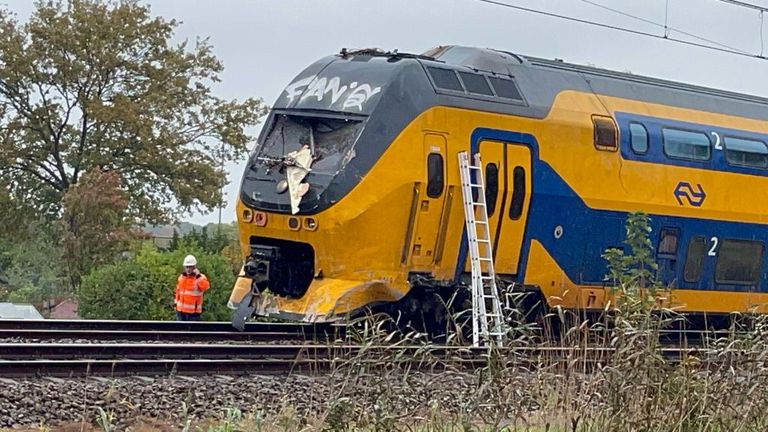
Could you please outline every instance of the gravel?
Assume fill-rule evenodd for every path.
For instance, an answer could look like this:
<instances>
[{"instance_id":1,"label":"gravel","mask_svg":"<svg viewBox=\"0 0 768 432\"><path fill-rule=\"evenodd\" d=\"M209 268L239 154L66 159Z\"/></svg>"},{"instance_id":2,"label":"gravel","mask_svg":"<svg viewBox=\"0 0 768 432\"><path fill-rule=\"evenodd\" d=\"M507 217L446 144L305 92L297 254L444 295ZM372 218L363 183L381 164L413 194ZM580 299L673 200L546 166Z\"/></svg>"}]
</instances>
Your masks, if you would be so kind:
<instances>
[{"instance_id":1,"label":"gravel","mask_svg":"<svg viewBox=\"0 0 768 432\"><path fill-rule=\"evenodd\" d=\"M374 415L384 409L388 412L405 413L418 410L425 413L436 400L442 409L456 412L473 393L473 376L460 373L445 372L437 374L410 372L406 375L399 372L368 374L349 371L325 375L307 376L303 375L269 376L256 375L192 377L137 377L113 379L98 378L78 379L43 378L11 380L0 378L0 428L17 428L41 425L54 426L76 423L97 424L102 412L110 416L114 430L130 430L136 419L157 419L169 424L181 425L185 419L198 420L224 417L228 408L236 408L245 413L259 413L263 416L274 416L288 409L298 418L313 418L338 408L340 401L345 401L344 411L356 415Z\"/></svg>"}]
</instances>

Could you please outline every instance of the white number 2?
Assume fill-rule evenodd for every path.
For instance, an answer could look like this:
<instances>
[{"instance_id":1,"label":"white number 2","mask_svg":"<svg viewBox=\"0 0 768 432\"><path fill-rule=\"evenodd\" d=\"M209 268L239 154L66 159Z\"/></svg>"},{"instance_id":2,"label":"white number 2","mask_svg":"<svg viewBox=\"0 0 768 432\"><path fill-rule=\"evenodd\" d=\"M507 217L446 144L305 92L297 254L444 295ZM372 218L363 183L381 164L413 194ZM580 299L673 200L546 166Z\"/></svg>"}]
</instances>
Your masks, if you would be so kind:
<instances>
[{"instance_id":1,"label":"white number 2","mask_svg":"<svg viewBox=\"0 0 768 432\"><path fill-rule=\"evenodd\" d=\"M713 237L711 238L712 244L712 246L708 253L708 256L716 256L716 251L718 244L719 240L717 237Z\"/></svg>"},{"instance_id":2,"label":"white number 2","mask_svg":"<svg viewBox=\"0 0 768 432\"><path fill-rule=\"evenodd\" d=\"M720 135L716 132L712 131L714 132L711 132L712 135L715 139L715 149L718 150L722 150L723 148Z\"/></svg>"}]
</instances>

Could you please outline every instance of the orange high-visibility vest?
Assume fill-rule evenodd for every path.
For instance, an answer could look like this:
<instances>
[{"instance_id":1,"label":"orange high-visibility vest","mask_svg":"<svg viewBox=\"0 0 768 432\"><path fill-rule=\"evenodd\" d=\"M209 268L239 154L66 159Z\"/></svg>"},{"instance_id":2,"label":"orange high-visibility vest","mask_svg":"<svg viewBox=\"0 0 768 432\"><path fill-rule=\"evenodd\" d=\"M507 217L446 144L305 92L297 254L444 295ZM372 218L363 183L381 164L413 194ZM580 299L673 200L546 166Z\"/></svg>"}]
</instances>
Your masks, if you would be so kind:
<instances>
[{"instance_id":1,"label":"orange high-visibility vest","mask_svg":"<svg viewBox=\"0 0 768 432\"><path fill-rule=\"evenodd\" d=\"M197 275L191 275L183 274L178 277L175 298L176 310L183 313L202 313L203 293L211 287L207 277L201 273Z\"/></svg>"}]
</instances>

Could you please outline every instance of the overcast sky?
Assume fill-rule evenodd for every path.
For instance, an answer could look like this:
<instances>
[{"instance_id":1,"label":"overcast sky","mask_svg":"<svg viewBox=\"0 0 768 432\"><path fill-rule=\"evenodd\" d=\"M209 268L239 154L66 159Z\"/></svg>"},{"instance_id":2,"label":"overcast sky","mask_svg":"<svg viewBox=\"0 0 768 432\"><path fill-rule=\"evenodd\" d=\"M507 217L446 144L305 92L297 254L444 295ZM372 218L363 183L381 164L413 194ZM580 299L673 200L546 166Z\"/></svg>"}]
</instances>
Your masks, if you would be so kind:
<instances>
[{"instance_id":1,"label":"overcast sky","mask_svg":"<svg viewBox=\"0 0 768 432\"><path fill-rule=\"evenodd\" d=\"M224 62L223 82L215 88L218 95L227 98L261 97L271 105L286 84L306 66L323 56L338 52L340 48L376 47L419 53L437 45L456 44L502 49L522 54L568 61L768 97L768 61L718 52L524 12L472 0L314 0L153 0L148 2L154 14L182 21L177 34L178 38L210 37L215 53ZM758 11L738 7L717 0L589 0L663 25L666 16L668 26L755 54L761 51L760 16ZM507 3L661 35L664 29L598 7L583 0L498 0ZM234 205L244 163L228 165L230 183L226 191L229 204L222 215L225 222L235 219ZM25 20L32 8L32 0L0 0ZM187 220L200 224L217 221L217 211L207 215L191 214ZM762 36L768 56L768 16L767 12ZM743 0L767 7L768 0ZM693 39L672 30L669 37Z\"/></svg>"}]
</instances>

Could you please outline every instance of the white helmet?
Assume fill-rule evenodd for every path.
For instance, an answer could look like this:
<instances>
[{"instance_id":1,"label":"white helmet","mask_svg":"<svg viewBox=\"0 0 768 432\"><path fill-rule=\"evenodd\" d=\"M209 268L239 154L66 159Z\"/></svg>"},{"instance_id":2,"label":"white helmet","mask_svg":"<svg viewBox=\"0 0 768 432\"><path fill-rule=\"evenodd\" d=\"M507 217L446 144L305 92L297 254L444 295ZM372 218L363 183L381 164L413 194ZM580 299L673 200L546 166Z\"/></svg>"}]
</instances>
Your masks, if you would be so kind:
<instances>
[{"instance_id":1,"label":"white helmet","mask_svg":"<svg viewBox=\"0 0 768 432\"><path fill-rule=\"evenodd\" d=\"M188 255L184 258L183 265L184 266L186 267L191 266L196 266L197 264L196 258L192 255Z\"/></svg>"}]
</instances>

